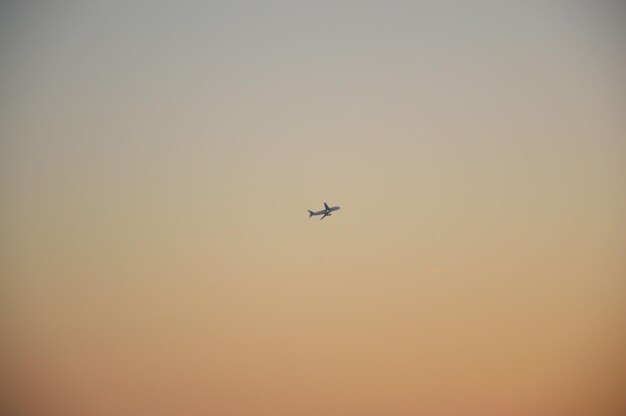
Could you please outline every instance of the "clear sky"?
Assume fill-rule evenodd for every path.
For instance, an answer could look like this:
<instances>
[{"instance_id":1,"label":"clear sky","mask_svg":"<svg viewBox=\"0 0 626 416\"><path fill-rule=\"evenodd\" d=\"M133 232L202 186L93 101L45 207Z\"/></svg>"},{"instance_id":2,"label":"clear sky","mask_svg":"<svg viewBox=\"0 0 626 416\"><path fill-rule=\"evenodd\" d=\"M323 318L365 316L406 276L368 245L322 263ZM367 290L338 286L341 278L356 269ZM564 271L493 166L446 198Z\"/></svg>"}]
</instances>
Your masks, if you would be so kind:
<instances>
[{"instance_id":1,"label":"clear sky","mask_svg":"<svg viewBox=\"0 0 626 416\"><path fill-rule=\"evenodd\" d=\"M51 1L0 5L0 223L1 401L13 414L106 415L618 415L626 410L626 7L621 2L337 2L211 1L197 2ZM323 221L308 218L307 209L320 210L324 201L343 208Z\"/></svg>"}]
</instances>

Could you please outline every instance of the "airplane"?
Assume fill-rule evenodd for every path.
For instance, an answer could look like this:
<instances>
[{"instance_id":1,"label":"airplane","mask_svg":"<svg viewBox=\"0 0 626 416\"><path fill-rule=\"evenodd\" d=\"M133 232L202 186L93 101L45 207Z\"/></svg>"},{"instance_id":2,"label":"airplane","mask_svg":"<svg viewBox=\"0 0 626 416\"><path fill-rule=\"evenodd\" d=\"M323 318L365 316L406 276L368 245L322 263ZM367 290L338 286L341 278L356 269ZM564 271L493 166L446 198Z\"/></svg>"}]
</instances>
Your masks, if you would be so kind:
<instances>
[{"instance_id":1,"label":"airplane","mask_svg":"<svg viewBox=\"0 0 626 416\"><path fill-rule=\"evenodd\" d=\"M313 212L315 211L308 210L310 219L312 216L323 215L320 220L323 220L326 216L330 216L332 212L340 209L339 205L334 207L329 207L327 203L325 201L324 203L324 207L325 209L319 211Z\"/></svg>"}]
</instances>

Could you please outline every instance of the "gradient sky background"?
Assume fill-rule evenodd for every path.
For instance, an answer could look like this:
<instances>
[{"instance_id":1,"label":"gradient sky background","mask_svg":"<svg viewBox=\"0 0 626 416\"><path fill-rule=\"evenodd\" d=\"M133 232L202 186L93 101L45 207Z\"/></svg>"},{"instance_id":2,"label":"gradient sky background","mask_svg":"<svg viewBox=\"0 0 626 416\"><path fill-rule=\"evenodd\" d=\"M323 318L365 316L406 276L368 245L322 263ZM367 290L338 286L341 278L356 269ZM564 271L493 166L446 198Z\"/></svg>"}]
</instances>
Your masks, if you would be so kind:
<instances>
[{"instance_id":1,"label":"gradient sky background","mask_svg":"<svg viewBox=\"0 0 626 416\"><path fill-rule=\"evenodd\" d=\"M178 4L106 1L5 3L0 8L0 246L2 405L15 415L616 415L626 411L626 9L621 2L526 2L522 4L383 2L205 2ZM307 218L307 209L320 209L324 200L343 209L323 222Z\"/></svg>"}]
</instances>

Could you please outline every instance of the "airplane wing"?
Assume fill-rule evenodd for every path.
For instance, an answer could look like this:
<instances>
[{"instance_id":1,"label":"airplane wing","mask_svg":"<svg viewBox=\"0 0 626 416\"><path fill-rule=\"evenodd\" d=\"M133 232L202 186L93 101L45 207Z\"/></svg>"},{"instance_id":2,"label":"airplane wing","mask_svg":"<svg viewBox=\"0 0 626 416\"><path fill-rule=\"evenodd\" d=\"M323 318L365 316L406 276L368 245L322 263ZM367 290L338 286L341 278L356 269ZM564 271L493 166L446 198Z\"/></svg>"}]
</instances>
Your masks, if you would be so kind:
<instances>
[{"instance_id":1,"label":"airplane wing","mask_svg":"<svg viewBox=\"0 0 626 416\"><path fill-rule=\"evenodd\" d=\"M329 210L330 208L326 202L324 202L324 206L326 210Z\"/></svg>"},{"instance_id":2,"label":"airplane wing","mask_svg":"<svg viewBox=\"0 0 626 416\"><path fill-rule=\"evenodd\" d=\"M320 221L324 219L324 218L329 214L325 213L324 214L320 219Z\"/></svg>"}]
</instances>

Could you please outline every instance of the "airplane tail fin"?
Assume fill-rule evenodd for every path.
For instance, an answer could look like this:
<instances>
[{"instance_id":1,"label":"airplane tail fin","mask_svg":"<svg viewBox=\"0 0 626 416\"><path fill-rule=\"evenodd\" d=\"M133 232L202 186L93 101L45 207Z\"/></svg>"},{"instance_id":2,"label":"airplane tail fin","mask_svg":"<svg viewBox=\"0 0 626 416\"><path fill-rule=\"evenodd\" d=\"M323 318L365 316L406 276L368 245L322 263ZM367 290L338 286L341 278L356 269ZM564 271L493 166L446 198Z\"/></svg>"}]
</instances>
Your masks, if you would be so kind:
<instances>
[{"instance_id":1,"label":"airplane tail fin","mask_svg":"<svg viewBox=\"0 0 626 416\"><path fill-rule=\"evenodd\" d=\"M309 210L308 209L309 215L309 217L310 219L313 215L313 211Z\"/></svg>"}]
</instances>

